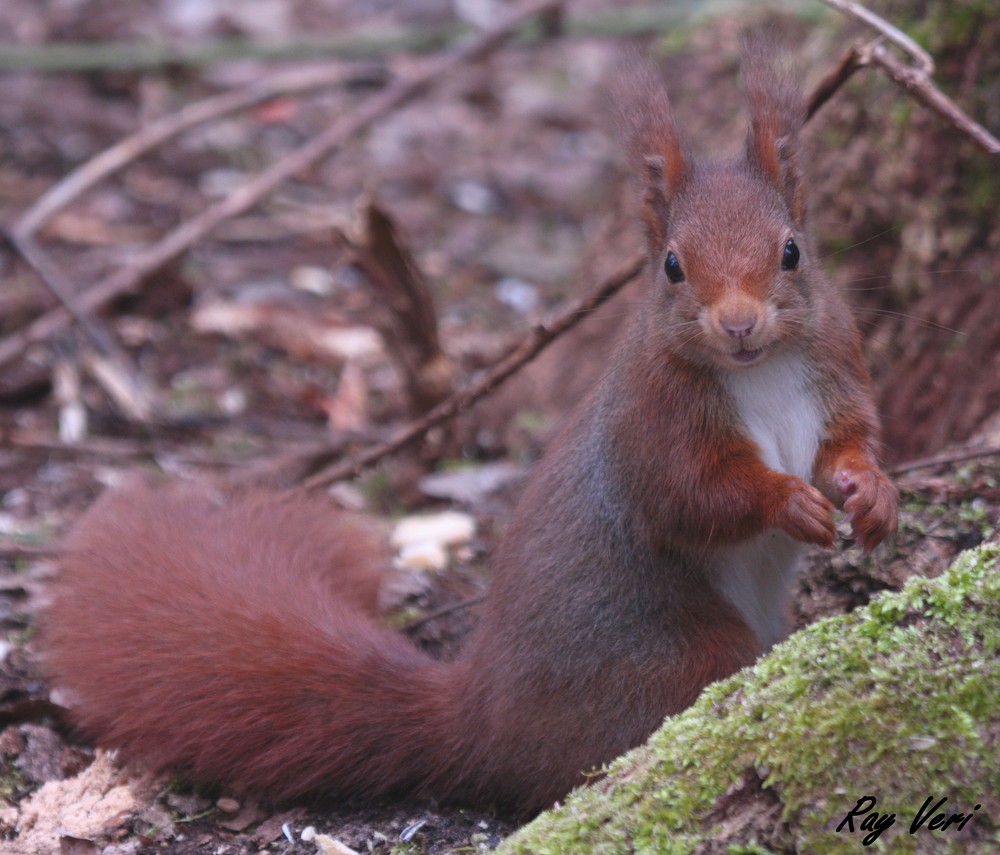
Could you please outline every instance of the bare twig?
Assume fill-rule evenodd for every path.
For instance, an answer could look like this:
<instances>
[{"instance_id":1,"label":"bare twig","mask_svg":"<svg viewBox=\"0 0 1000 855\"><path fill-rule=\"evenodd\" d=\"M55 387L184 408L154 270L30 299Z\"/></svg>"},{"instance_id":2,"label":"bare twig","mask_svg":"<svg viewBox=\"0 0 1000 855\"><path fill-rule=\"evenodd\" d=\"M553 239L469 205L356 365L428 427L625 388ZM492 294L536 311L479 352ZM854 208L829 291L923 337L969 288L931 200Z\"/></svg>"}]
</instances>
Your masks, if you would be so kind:
<instances>
[{"instance_id":1,"label":"bare twig","mask_svg":"<svg viewBox=\"0 0 1000 855\"><path fill-rule=\"evenodd\" d=\"M71 316L84 335L98 351L106 355L114 352L116 348L113 337L102 324L77 304L71 287L63 273L29 235L12 228L6 234L7 240L33 270L39 279Z\"/></svg>"},{"instance_id":2,"label":"bare twig","mask_svg":"<svg viewBox=\"0 0 1000 855\"><path fill-rule=\"evenodd\" d=\"M974 449L965 449L957 452L943 453L905 462L892 467L891 474L899 475L920 469L928 468L980 458L1000 455L1000 445L988 445Z\"/></svg>"},{"instance_id":3,"label":"bare twig","mask_svg":"<svg viewBox=\"0 0 1000 855\"><path fill-rule=\"evenodd\" d=\"M402 627L402 631L407 633L412 632L435 620L453 613L459 611L472 607L479 604L484 600L484 596L476 596L439 608L429 613L408 622Z\"/></svg>"},{"instance_id":4,"label":"bare twig","mask_svg":"<svg viewBox=\"0 0 1000 855\"><path fill-rule=\"evenodd\" d=\"M469 31L465 25L447 23L436 27L358 30L312 38L306 37L290 41L229 38L187 45L140 42L67 42L25 45L0 44L0 73L7 71L68 73L110 70L144 72L184 67L201 67L237 60L251 60L262 63L337 58L347 59L368 58L400 52L413 54L438 51ZM605 11L592 12L581 10L561 20L561 30L569 38L632 36L658 34L691 20L693 3L660 3L641 6L618 6ZM532 43L545 35L533 26L516 34L522 43Z\"/></svg>"},{"instance_id":5,"label":"bare twig","mask_svg":"<svg viewBox=\"0 0 1000 855\"><path fill-rule=\"evenodd\" d=\"M283 95L345 83L357 78L358 72L345 70L342 66L298 69L270 75L243 88L196 102L146 125L96 156L68 174L37 199L11 226L11 233L22 239L35 233L56 213L97 183L173 137L193 127L237 111L246 109Z\"/></svg>"},{"instance_id":6,"label":"bare twig","mask_svg":"<svg viewBox=\"0 0 1000 855\"><path fill-rule=\"evenodd\" d=\"M16 430L4 432L0 437L0 447L16 449L19 453L38 452L47 455L66 455L74 457L85 455L103 460L120 461L127 459L145 459L154 457L162 441L126 439L91 438L69 446L61 437L29 431Z\"/></svg>"},{"instance_id":7,"label":"bare twig","mask_svg":"<svg viewBox=\"0 0 1000 855\"><path fill-rule=\"evenodd\" d=\"M115 405L120 413L131 421L147 424L151 422L155 413L154 396L149 388L143 381L137 370L125 368L121 362L85 348L82 354L82 364Z\"/></svg>"},{"instance_id":8,"label":"bare twig","mask_svg":"<svg viewBox=\"0 0 1000 855\"><path fill-rule=\"evenodd\" d=\"M135 421L148 423L152 415L153 407L150 393L139 380L139 372L128 354L105 327L77 304L73 291L62 272L30 237L19 235L12 230L7 233L8 242L14 247L70 315L96 351L91 364L101 367L94 375L122 414Z\"/></svg>"},{"instance_id":9,"label":"bare twig","mask_svg":"<svg viewBox=\"0 0 1000 855\"><path fill-rule=\"evenodd\" d=\"M807 121L812 118L825 103L861 68L865 65L863 49L853 44L844 54L837 66L824 76L807 101L806 112Z\"/></svg>"},{"instance_id":10,"label":"bare twig","mask_svg":"<svg viewBox=\"0 0 1000 855\"><path fill-rule=\"evenodd\" d=\"M438 51L468 32L468 28L447 24L441 27L362 31L285 41L272 39L257 40L234 37L183 44L179 42L153 42L145 39L126 41L63 42L26 45L0 45L0 72L68 73L102 71L148 72L182 68L199 68L232 61L249 60L259 62L298 62L322 59L359 59L401 51L414 53Z\"/></svg>"},{"instance_id":11,"label":"bare twig","mask_svg":"<svg viewBox=\"0 0 1000 855\"><path fill-rule=\"evenodd\" d=\"M935 67L933 58L909 36L886 20L859 3L848 0L822 0L826 4L852 16L873 28L915 60L921 72L927 77L933 74Z\"/></svg>"},{"instance_id":12,"label":"bare twig","mask_svg":"<svg viewBox=\"0 0 1000 855\"><path fill-rule=\"evenodd\" d=\"M135 256L129 264L101 280L80 295L77 303L83 310L92 312L115 298L133 290L149 276L183 253L227 219L243 213L257 204L283 182L335 153L342 145L388 113L420 95L458 68L494 50L531 18L558 8L560 0L529 0L496 26L428 65L425 69L406 80L398 81L374 96L353 114L344 117L289 155L274 163L255 178L219 202L205 209L167 234L159 241ZM0 342L0 366L7 364L32 344L43 340L68 326L70 315L62 308L47 312L23 330Z\"/></svg>"},{"instance_id":13,"label":"bare twig","mask_svg":"<svg viewBox=\"0 0 1000 855\"><path fill-rule=\"evenodd\" d=\"M87 413L82 401L79 365L73 360L60 358L55 361L52 367L52 386L53 398L58 408L58 434L60 441L71 444L81 441L85 438L87 431Z\"/></svg>"},{"instance_id":14,"label":"bare twig","mask_svg":"<svg viewBox=\"0 0 1000 855\"><path fill-rule=\"evenodd\" d=\"M354 457L309 478L301 485L305 489L321 488L338 481L355 477L366 468L415 441L433 427L453 417L493 390L536 356L557 338L610 298L641 273L646 261L645 256L635 258L626 266L594 288L589 294L549 321L538 324L518 346L489 370L479 381L457 392L432 409L426 416L407 425L390 441L371 448Z\"/></svg>"},{"instance_id":15,"label":"bare twig","mask_svg":"<svg viewBox=\"0 0 1000 855\"><path fill-rule=\"evenodd\" d=\"M824 79L816 93L821 96L815 104L810 99L809 110L810 117L859 67L871 66L880 69L916 100L953 125L994 158L1000 154L1000 141L985 128L967 115L933 83L934 62L930 55L907 35L880 16L853 0L822 0L826 4L853 16L875 29L887 40L899 47L914 61L914 65L904 64L894 57L879 40L861 48L851 47L834 71Z\"/></svg>"},{"instance_id":16,"label":"bare twig","mask_svg":"<svg viewBox=\"0 0 1000 855\"><path fill-rule=\"evenodd\" d=\"M26 560L30 561L53 558L58 556L60 551L59 547L55 546L28 545L8 542L0 542L0 559L12 561ZM436 616L429 615L427 621Z\"/></svg>"},{"instance_id":17,"label":"bare twig","mask_svg":"<svg viewBox=\"0 0 1000 855\"><path fill-rule=\"evenodd\" d=\"M887 73L890 78L916 100L961 131L986 152L994 157L1000 156L1000 140L981 125L970 118L950 99L939 90L922 70L906 66L887 52L883 46L875 46L871 52L871 64Z\"/></svg>"}]
</instances>

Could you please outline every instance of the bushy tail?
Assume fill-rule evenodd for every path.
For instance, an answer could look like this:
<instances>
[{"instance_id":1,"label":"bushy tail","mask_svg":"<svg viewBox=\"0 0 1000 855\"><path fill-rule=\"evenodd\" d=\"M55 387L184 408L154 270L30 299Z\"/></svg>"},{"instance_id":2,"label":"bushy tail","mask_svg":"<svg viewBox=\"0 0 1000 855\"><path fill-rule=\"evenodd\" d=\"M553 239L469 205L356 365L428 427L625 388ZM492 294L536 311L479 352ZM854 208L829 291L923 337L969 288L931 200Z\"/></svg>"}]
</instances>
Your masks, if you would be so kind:
<instances>
[{"instance_id":1,"label":"bushy tail","mask_svg":"<svg viewBox=\"0 0 1000 855\"><path fill-rule=\"evenodd\" d=\"M382 565L376 541L354 519L304 501L258 493L216 504L206 492L189 487L158 491L140 485L106 496L83 518L69 538L42 631L47 663L56 685L67 691L79 728L103 746L119 748L124 758L161 770L179 771L199 780L217 780L281 800L322 795L366 798L400 790L446 794L452 766L461 761L462 747L452 720L461 666L442 665L419 652L407 639L379 628L362 610L372 610Z\"/></svg>"}]
</instances>

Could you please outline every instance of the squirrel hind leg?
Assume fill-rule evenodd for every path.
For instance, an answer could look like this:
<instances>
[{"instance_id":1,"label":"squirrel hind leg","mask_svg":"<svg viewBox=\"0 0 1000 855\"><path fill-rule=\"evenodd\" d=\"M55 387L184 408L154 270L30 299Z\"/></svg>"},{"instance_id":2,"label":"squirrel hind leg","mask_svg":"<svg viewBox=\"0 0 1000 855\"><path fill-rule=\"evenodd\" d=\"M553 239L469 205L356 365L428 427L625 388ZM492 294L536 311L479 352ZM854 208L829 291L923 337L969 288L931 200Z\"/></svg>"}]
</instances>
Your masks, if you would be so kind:
<instances>
[{"instance_id":1,"label":"squirrel hind leg","mask_svg":"<svg viewBox=\"0 0 1000 855\"><path fill-rule=\"evenodd\" d=\"M711 683L725 678L745 667L752 665L766 649L760 638L736 607L715 590L709 590L696 608L691 608L687 614L689 623L686 635L690 640L690 653L674 685L673 701L678 707L670 710L669 715L679 712L694 702L705 687Z\"/></svg>"}]
</instances>

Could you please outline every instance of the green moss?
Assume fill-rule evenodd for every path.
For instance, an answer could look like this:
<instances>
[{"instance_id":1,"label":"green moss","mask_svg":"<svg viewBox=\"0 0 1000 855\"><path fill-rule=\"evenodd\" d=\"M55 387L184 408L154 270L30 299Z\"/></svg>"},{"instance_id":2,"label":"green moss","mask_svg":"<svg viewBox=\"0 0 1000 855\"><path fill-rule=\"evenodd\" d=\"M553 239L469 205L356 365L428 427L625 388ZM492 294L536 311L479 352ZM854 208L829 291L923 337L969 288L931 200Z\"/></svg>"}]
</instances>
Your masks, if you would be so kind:
<instances>
[{"instance_id":1,"label":"green moss","mask_svg":"<svg viewBox=\"0 0 1000 855\"><path fill-rule=\"evenodd\" d=\"M995 531L990 519L987 505L980 499L975 499L962 504L958 510L958 516L961 520L971 524L981 533L984 540L989 539Z\"/></svg>"},{"instance_id":2,"label":"green moss","mask_svg":"<svg viewBox=\"0 0 1000 855\"><path fill-rule=\"evenodd\" d=\"M996 164L991 159L983 157L976 157L963 162L964 179L968 189L967 199L970 209L970 213L977 219L981 216L995 214L997 198L1000 194L1000 170L996 170Z\"/></svg>"},{"instance_id":3,"label":"green moss","mask_svg":"<svg viewBox=\"0 0 1000 855\"><path fill-rule=\"evenodd\" d=\"M398 495L393 486L388 469L381 467L360 476L355 483L365 500L367 506L377 509L386 514L402 513L403 509Z\"/></svg>"},{"instance_id":4,"label":"green moss","mask_svg":"<svg viewBox=\"0 0 1000 855\"><path fill-rule=\"evenodd\" d=\"M995 17L996 9L995 0L948 0L948 2L931 2L916 15L907 19L905 3L898 11L902 17L895 17L894 22L934 55L958 45L965 45L975 40L985 21Z\"/></svg>"},{"instance_id":5,"label":"green moss","mask_svg":"<svg viewBox=\"0 0 1000 855\"><path fill-rule=\"evenodd\" d=\"M874 851L996 851L1000 818L1000 764L995 743L1000 700L1000 575L995 568L1000 546L990 544L963 554L945 574L934 580L912 579L901 593L882 597L852 614L823 620L792 637L752 668L708 688L693 708L667 722L647 744L612 764L607 779L571 795L564 806L542 816L503 844L501 853L691 852L707 840L726 838L732 852L765 853L769 847L820 854L860 849L863 832L837 834L833 829L863 796L876 797L875 811L896 814L897 820L878 837ZM749 826L744 841L727 820L725 795L741 789L777 805L780 816L764 846ZM948 797L942 812L975 812L976 838L959 841L954 830L908 832L908 825L927 797Z\"/></svg>"},{"instance_id":6,"label":"green moss","mask_svg":"<svg viewBox=\"0 0 1000 855\"><path fill-rule=\"evenodd\" d=\"M530 434L537 434L542 432L548 427L548 421L544 413L532 410L524 410L517 413L515 421L517 427L522 430Z\"/></svg>"},{"instance_id":7,"label":"green moss","mask_svg":"<svg viewBox=\"0 0 1000 855\"><path fill-rule=\"evenodd\" d=\"M13 801L28 788L23 772L13 765L8 765L0 776L0 801Z\"/></svg>"}]
</instances>

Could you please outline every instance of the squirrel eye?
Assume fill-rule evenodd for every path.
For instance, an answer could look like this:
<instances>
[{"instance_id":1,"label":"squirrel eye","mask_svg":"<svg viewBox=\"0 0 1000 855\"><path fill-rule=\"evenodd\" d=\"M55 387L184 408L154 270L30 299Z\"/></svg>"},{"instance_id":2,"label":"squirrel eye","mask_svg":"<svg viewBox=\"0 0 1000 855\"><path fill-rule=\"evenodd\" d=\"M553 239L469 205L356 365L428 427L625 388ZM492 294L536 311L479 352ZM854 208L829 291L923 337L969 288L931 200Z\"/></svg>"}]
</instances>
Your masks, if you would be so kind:
<instances>
[{"instance_id":1,"label":"squirrel eye","mask_svg":"<svg viewBox=\"0 0 1000 855\"><path fill-rule=\"evenodd\" d=\"M800 252L796 244L793 239L788 239L784 247L781 268L786 271L794 270L798 265L800 257Z\"/></svg>"},{"instance_id":2,"label":"squirrel eye","mask_svg":"<svg viewBox=\"0 0 1000 855\"><path fill-rule=\"evenodd\" d=\"M684 281L684 274L680 264L675 254L670 250L665 257L664 269L668 279L672 283L678 283Z\"/></svg>"}]
</instances>

